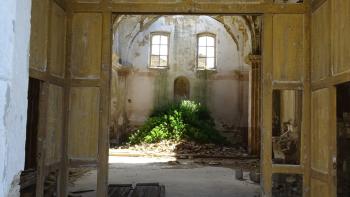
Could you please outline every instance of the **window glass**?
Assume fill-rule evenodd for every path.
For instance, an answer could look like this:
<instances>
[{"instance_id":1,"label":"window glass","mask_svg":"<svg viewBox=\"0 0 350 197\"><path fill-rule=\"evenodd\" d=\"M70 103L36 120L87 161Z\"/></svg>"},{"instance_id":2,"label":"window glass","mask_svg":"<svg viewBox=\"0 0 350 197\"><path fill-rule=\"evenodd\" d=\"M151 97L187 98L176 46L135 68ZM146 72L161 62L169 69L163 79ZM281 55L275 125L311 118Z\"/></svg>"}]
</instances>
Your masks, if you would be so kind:
<instances>
[{"instance_id":1,"label":"window glass","mask_svg":"<svg viewBox=\"0 0 350 197\"><path fill-rule=\"evenodd\" d=\"M215 69L216 65L215 66L216 59L215 41L215 37L210 35L202 35L198 37L198 44L197 65L198 69Z\"/></svg>"},{"instance_id":2,"label":"window glass","mask_svg":"<svg viewBox=\"0 0 350 197\"><path fill-rule=\"evenodd\" d=\"M161 34L152 34L151 45L151 52L150 63L150 67L167 67L168 65L168 50L169 36Z\"/></svg>"},{"instance_id":3,"label":"window glass","mask_svg":"<svg viewBox=\"0 0 350 197\"><path fill-rule=\"evenodd\" d=\"M198 43L199 41L199 46L203 46L206 47L206 36L202 36L201 38L200 36Z\"/></svg>"},{"instance_id":4,"label":"window glass","mask_svg":"<svg viewBox=\"0 0 350 197\"><path fill-rule=\"evenodd\" d=\"M167 45L168 43L168 37L166 36L161 36L161 44L163 45Z\"/></svg>"},{"instance_id":5,"label":"window glass","mask_svg":"<svg viewBox=\"0 0 350 197\"><path fill-rule=\"evenodd\" d=\"M207 46L211 46L214 47L215 45L215 39L212 37L207 37Z\"/></svg>"},{"instance_id":6,"label":"window glass","mask_svg":"<svg viewBox=\"0 0 350 197\"><path fill-rule=\"evenodd\" d=\"M215 56L215 51L214 47L208 47L207 50L207 57L210 58L214 58Z\"/></svg>"}]
</instances>

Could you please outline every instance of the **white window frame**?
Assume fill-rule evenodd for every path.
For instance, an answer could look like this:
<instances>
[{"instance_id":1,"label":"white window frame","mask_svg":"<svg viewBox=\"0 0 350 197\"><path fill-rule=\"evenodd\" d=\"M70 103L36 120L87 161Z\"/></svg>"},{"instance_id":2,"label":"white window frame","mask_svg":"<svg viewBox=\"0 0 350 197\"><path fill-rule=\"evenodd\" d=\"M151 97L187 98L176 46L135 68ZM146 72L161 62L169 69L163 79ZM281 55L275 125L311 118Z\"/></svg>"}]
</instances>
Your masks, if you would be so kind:
<instances>
[{"instance_id":1,"label":"white window frame","mask_svg":"<svg viewBox=\"0 0 350 197\"><path fill-rule=\"evenodd\" d=\"M216 70L217 66L217 56L216 52L217 50L216 35L212 33L204 32L206 33L203 33L197 34L197 59L196 57L197 65L197 70ZM200 46L199 41L200 37L201 39L203 37L210 37L214 39L214 57L207 57L209 56L204 57L200 57L199 55L199 51L200 47L205 47L206 49L206 54L209 47L213 47L211 46L207 46L207 43L206 46ZM208 58L213 58L214 60L214 64L213 68L208 68L208 61L207 63ZM204 67L200 67L199 64L199 60L202 59L206 59L206 62Z\"/></svg>"},{"instance_id":2,"label":"white window frame","mask_svg":"<svg viewBox=\"0 0 350 197\"><path fill-rule=\"evenodd\" d=\"M166 32L152 32L150 35L150 47L149 64L149 68L168 68L169 66L169 61L170 39L170 33ZM161 66L160 64L160 60L161 56L166 56L159 53L159 55L154 55L152 54L153 46L155 45L159 45L159 47L163 45L165 45L160 42L159 44L154 44L153 41L153 37L156 36L163 36L167 37L167 53L166 58L167 56L167 61L165 66ZM152 65L152 56L158 56L159 58L159 64L157 65Z\"/></svg>"}]
</instances>

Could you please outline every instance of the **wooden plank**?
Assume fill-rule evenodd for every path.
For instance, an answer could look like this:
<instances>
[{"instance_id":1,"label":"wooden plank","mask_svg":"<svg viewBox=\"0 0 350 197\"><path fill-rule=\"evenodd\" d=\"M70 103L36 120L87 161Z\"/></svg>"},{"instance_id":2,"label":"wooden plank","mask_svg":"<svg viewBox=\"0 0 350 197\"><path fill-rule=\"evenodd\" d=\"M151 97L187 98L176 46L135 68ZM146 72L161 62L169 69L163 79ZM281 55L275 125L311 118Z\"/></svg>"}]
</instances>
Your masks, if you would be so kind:
<instances>
[{"instance_id":1,"label":"wooden plank","mask_svg":"<svg viewBox=\"0 0 350 197\"><path fill-rule=\"evenodd\" d=\"M297 14L281 14L273 16L273 79L281 81L302 81L304 77L303 69L305 65L304 64L305 53L304 46L304 16Z\"/></svg>"},{"instance_id":2,"label":"wooden plank","mask_svg":"<svg viewBox=\"0 0 350 197\"><path fill-rule=\"evenodd\" d=\"M280 173L284 174L282 173L295 174L304 174L304 168L302 166L296 165L278 165L274 164L272 167L272 173Z\"/></svg>"},{"instance_id":3,"label":"wooden plank","mask_svg":"<svg viewBox=\"0 0 350 197\"><path fill-rule=\"evenodd\" d=\"M70 112L69 108L70 92L70 82L71 74L70 69L71 61L70 63L71 57L71 53L72 47L71 49L72 31L72 19L73 13L71 7L71 1L64 0L65 5L66 17L66 24L67 22L66 31L66 42L65 49L66 47L65 70L65 74L66 82L64 88L64 121L63 125L64 129L62 135L62 159L59 173L59 177L58 192L57 196L64 197L68 196L68 180L69 170L68 147L68 142L69 118Z\"/></svg>"},{"instance_id":4,"label":"wooden plank","mask_svg":"<svg viewBox=\"0 0 350 197\"><path fill-rule=\"evenodd\" d=\"M100 112L100 89L95 87L72 87L70 93L70 103L69 126L69 132L68 148L69 158L74 159L97 159L98 145L99 122Z\"/></svg>"},{"instance_id":5,"label":"wooden plank","mask_svg":"<svg viewBox=\"0 0 350 197\"><path fill-rule=\"evenodd\" d=\"M71 70L72 78L81 79L99 79L100 77L101 56L102 26L102 14L98 13L77 13L73 15L72 28L72 41Z\"/></svg>"},{"instance_id":6,"label":"wooden plank","mask_svg":"<svg viewBox=\"0 0 350 197\"><path fill-rule=\"evenodd\" d=\"M65 72L65 63L66 53L65 55L66 47L65 43L66 39L66 15L64 10L59 6L55 3L52 3L51 13L50 32L50 55L48 69L50 74L57 77L64 78Z\"/></svg>"},{"instance_id":7,"label":"wooden plank","mask_svg":"<svg viewBox=\"0 0 350 197\"><path fill-rule=\"evenodd\" d=\"M45 143L46 133L47 123L46 125L47 119L48 95L48 83L44 82L43 82L41 86L41 91L39 105L39 112L38 133L38 142L37 147L38 145L37 156L37 170L36 191L36 195L37 197L41 197L44 195L45 169L45 155L46 151Z\"/></svg>"},{"instance_id":8,"label":"wooden plank","mask_svg":"<svg viewBox=\"0 0 350 197\"><path fill-rule=\"evenodd\" d=\"M316 81L324 79L330 76L331 70L331 59L330 26L330 1L326 1L319 9L312 13L312 36L311 34L312 40L312 63L311 67L312 73L312 81Z\"/></svg>"},{"instance_id":9,"label":"wooden plank","mask_svg":"<svg viewBox=\"0 0 350 197\"><path fill-rule=\"evenodd\" d=\"M262 184L263 190L261 196L271 196L272 182L271 178L272 176L272 139L272 80L273 60L272 56L273 52L273 15L263 15L263 37L262 41L263 45L262 56L263 60L262 75L262 133L262 143L261 162L263 178Z\"/></svg>"},{"instance_id":10,"label":"wooden plank","mask_svg":"<svg viewBox=\"0 0 350 197\"><path fill-rule=\"evenodd\" d=\"M297 90L302 90L304 85L302 82L294 81L273 81L273 89L279 89L292 90L290 89Z\"/></svg>"},{"instance_id":11,"label":"wooden plank","mask_svg":"<svg viewBox=\"0 0 350 197\"><path fill-rule=\"evenodd\" d=\"M60 86L64 86L66 82L64 79L49 75L48 74L47 72L43 72L36 70L30 67L29 72L30 77L43 81L46 81L50 83L50 84L54 84Z\"/></svg>"},{"instance_id":12,"label":"wooden plank","mask_svg":"<svg viewBox=\"0 0 350 197\"><path fill-rule=\"evenodd\" d=\"M106 10L103 14L103 25L102 30L103 34L102 45L102 53L101 78L101 95L103 95L101 99L100 110L100 121L98 141L99 168L98 172L97 191L97 196L107 196L108 190L107 186L108 184L108 166L109 144L109 136L110 114L110 103L111 99L110 92L110 77L112 70L112 58L111 54L112 50L111 42L112 38L112 13ZM103 2L107 5L109 1L106 0Z\"/></svg>"},{"instance_id":13,"label":"wooden plank","mask_svg":"<svg viewBox=\"0 0 350 197\"><path fill-rule=\"evenodd\" d=\"M250 74L250 94L249 109L250 115L249 113L248 138L248 150L250 154L256 155L260 155L261 145L261 133L260 129L261 111L261 75L261 55L250 55L249 57L252 64L252 68Z\"/></svg>"},{"instance_id":14,"label":"wooden plank","mask_svg":"<svg viewBox=\"0 0 350 197\"><path fill-rule=\"evenodd\" d=\"M310 74L311 68L311 12L304 14L304 49L305 53L304 64L303 73L304 71L303 90L303 97L301 113L302 113L301 132L301 165L304 169L303 174L303 184L304 192L303 197L309 197L310 195L310 147L311 141L310 137L311 123L311 83L310 85L311 77L311 72Z\"/></svg>"},{"instance_id":15,"label":"wooden plank","mask_svg":"<svg viewBox=\"0 0 350 197\"><path fill-rule=\"evenodd\" d=\"M58 86L49 84L48 89L48 101L47 122L46 139L45 137L46 147L45 146L46 151L45 164L48 165L55 163L60 162L62 157L61 152L62 143L63 123L63 115L64 89Z\"/></svg>"}]
</instances>

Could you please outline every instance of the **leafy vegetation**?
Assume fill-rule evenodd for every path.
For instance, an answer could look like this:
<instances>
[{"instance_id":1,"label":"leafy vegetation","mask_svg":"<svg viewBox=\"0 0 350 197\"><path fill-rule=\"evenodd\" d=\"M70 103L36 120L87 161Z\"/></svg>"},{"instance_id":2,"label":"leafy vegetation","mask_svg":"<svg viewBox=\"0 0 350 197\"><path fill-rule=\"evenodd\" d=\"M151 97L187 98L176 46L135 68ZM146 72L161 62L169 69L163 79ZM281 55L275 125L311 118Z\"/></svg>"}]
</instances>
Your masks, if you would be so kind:
<instances>
[{"instance_id":1,"label":"leafy vegetation","mask_svg":"<svg viewBox=\"0 0 350 197\"><path fill-rule=\"evenodd\" d=\"M226 143L225 138L221 136L215 128L215 123L208 110L198 102L185 100L178 103L167 105L156 110L145 123L142 127L129 137L128 143L132 144L149 143L155 143L164 140L172 140L179 141L184 139L202 143Z\"/></svg>"}]
</instances>

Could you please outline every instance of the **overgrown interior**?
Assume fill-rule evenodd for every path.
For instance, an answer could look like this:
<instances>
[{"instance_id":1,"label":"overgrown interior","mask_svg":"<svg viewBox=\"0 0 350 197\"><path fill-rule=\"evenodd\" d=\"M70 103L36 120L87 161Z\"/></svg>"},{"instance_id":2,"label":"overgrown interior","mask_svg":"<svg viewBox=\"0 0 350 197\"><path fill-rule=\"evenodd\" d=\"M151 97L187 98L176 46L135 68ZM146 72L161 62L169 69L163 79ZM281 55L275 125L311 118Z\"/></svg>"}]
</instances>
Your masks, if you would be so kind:
<instances>
[{"instance_id":1,"label":"overgrown interior","mask_svg":"<svg viewBox=\"0 0 350 197\"><path fill-rule=\"evenodd\" d=\"M335 196L348 196L349 161L348 116L349 85L341 83L349 81L349 18L349 0L315 0L311 1L287 0L251 0L247 3L240 0L234 2L222 1L215 3L204 0L199 3L187 4L156 1L150 4L140 1L78 1L74 3L58 0L33 0L31 21L30 78L28 94L28 112L25 166L21 179L22 195L33 196L35 191L48 196L65 194L67 186L74 187L74 177L82 177L92 171L98 172L91 182L86 182L86 192L106 193L108 134L114 146L126 140L130 132L141 126L155 107L174 100L191 99L205 103L212 113L221 133L243 145L249 153L262 156L262 192L267 196ZM220 57L223 53L197 58L199 47L204 47L207 54L213 44L197 46L198 37L202 35L211 38L213 31L226 32L229 39L217 44L227 44L229 49L239 48L237 56ZM152 54L151 33L158 33L160 41L153 46L160 47L158 53ZM212 29L200 31L201 25L194 27L190 25L196 20L209 22ZM221 58L238 67L221 72L219 66ZM205 13L236 13L242 12L261 13L261 15L199 15ZM158 13L163 15L115 15L112 11L124 13ZM166 54L160 51L161 46L166 44L161 39L168 36L170 43ZM173 28L183 34L177 38L170 36L167 28ZM152 31L142 31L158 23L167 27ZM197 15L165 15L174 13L173 6L182 13L199 13ZM119 35L124 36L126 42L113 45ZM125 22L125 32L119 32L118 26ZM254 16L263 22L255 27ZM112 99L109 98L109 79L112 87ZM148 68L150 64L169 68ZM109 123L109 106L113 122ZM181 17L193 17L188 22ZM173 54L185 56L175 59ZM233 87L237 93L227 91ZM109 125L112 132L107 134ZM176 60L176 64L166 64ZM265 130L260 136L260 128ZM209 69L196 69L200 66Z\"/></svg>"}]
</instances>

